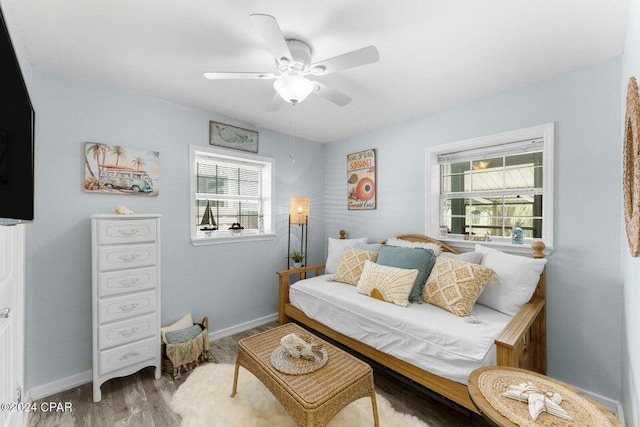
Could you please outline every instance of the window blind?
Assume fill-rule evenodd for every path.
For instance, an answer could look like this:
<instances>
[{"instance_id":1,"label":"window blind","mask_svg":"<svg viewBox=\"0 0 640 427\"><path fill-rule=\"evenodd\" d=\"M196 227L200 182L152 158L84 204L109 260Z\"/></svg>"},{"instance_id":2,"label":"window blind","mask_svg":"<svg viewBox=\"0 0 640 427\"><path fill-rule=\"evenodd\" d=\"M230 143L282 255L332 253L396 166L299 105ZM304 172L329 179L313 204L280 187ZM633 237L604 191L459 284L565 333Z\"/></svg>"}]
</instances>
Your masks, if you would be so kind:
<instances>
[{"instance_id":1,"label":"window blind","mask_svg":"<svg viewBox=\"0 0 640 427\"><path fill-rule=\"evenodd\" d=\"M196 192L199 198L208 199L212 196L221 197L244 198L248 200L252 200L259 199L261 195L261 187L260 183L261 179L262 167L258 165L244 164L240 163L236 164L225 162L216 163L209 159L202 161L198 159L196 162L196 169L197 185Z\"/></svg>"},{"instance_id":2,"label":"window blind","mask_svg":"<svg viewBox=\"0 0 640 427\"><path fill-rule=\"evenodd\" d=\"M263 170L263 165L239 161L219 160L204 156L197 157L195 166L196 176L196 214L198 221L203 217L208 202L214 219L220 231L225 231L234 223L239 223L247 230L258 229L258 217L262 207L261 183Z\"/></svg>"},{"instance_id":3,"label":"window blind","mask_svg":"<svg viewBox=\"0 0 640 427\"><path fill-rule=\"evenodd\" d=\"M443 164L477 160L501 156L507 156L535 152L539 152L543 151L544 143L543 138L531 139L513 142L475 149L446 153L438 155L438 164Z\"/></svg>"}]
</instances>

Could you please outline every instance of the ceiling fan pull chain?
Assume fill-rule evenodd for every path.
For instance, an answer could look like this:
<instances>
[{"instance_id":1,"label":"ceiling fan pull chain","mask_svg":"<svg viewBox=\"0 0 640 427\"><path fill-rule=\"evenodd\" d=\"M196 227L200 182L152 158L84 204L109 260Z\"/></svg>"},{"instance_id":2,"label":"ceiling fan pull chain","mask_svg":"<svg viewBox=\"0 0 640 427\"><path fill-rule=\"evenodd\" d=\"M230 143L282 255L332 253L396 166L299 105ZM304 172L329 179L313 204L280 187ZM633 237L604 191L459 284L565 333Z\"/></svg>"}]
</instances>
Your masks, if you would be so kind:
<instances>
[{"instance_id":1,"label":"ceiling fan pull chain","mask_svg":"<svg viewBox=\"0 0 640 427\"><path fill-rule=\"evenodd\" d=\"M290 126L290 136L289 140L290 144L290 149L289 156L292 160L292 164L295 164L294 139L294 131L293 126L294 114L294 110L295 104L291 104Z\"/></svg>"}]
</instances>

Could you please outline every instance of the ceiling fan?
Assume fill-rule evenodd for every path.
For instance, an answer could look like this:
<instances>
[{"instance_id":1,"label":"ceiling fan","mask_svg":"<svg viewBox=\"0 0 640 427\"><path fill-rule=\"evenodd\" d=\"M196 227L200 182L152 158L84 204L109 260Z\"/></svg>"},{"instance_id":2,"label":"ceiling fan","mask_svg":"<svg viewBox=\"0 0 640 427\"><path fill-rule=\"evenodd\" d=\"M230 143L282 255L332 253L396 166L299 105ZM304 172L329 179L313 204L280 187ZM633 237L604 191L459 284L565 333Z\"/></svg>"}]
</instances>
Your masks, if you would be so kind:
<instances>
[{"instance_id":1,"label":"ceiling fan","mask_svg":"<svg viewBox=\"0 0 640 427\"><path fill-rule=\"evenodd\" d=\"M319 76L376 62L380 59L376 46L369 46L334 57L313 63L311 61L312 53L309 45L299 40L293 39L285 39L276 20L273 16L262 14L251 14L250 19L264 40L275 59L279 74L264 72L205 72L204 77L215 80L224 79L251 79L274 80L274 87L276 93L267 107L267 111L277 111L280 107L280 99L295 105L305 100L309 94L313 93L341 106L347 105L352 99L346 95L317 81L309 80L306 76L310 75Z\"/></svg>"}]
</instances>

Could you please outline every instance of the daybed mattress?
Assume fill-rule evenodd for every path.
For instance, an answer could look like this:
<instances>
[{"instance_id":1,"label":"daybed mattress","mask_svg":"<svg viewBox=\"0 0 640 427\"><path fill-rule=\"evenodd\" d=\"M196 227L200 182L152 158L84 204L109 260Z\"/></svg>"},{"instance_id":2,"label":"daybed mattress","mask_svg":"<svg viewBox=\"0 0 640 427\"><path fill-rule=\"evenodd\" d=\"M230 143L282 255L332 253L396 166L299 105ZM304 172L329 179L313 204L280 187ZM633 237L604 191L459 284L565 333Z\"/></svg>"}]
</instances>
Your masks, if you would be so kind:
<instances>
[{"instance_id":1,"label":"daybed mattress","mask_svg":"<svg viewBox=\"0 0 640 427\"><path fill-rule=\"evenodd\" d=\"M405 308L358 293L355 286L331 281L331 275L322 275L297 282L290 287L290 301L292 305L304 312L307 316L320 322L336 331L437 375L465 384L471 372L478 367L495 364L496 358L494 341L512 317L479 304L475 304L472 315L479 323L469 323L462 318L430 304L410 304Z\"/></svg>"}]
</instances>

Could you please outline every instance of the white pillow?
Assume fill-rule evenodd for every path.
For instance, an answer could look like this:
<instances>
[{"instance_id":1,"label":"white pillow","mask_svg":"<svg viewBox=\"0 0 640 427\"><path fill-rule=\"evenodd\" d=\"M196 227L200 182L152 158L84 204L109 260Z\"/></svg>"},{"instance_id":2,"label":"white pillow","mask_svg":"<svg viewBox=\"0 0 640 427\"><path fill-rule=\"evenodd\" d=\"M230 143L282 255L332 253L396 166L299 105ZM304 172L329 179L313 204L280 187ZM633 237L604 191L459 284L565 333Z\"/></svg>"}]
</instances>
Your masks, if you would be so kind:
<instances>
[{"instance_id":1,"label":"white pillow","mask_svg":"<svg viewBox=\"0 0 640 427\"><path fill-rule=\"evenodd\" d=\"M356 243L355 248L358 249L374 252L378 253L380 249L383 245L379 243L363 243L360 242Z\"/></svg>"},{"instance_id":2,"label":"white pillow","mask_svg":"<svg viewBox=\"0 0 640 427\"><path fill-rule=\"evenodd\" d=\"M498 277L498 286L487 286L479 297L477 302L508 315L515 315L523 305L529 301L534 293L541 274L546 264L547 259L536 259L524 256L507 254L501 251L477 244L474 251L482 253L481 265L485 266L494 270Z\"/></svg>"},{"instance_id":3,"label":"white pillow","mask_svg":"<svg viewBox=\"0 0 640 427\"><path fill-rule=\"evenodd\" d=\"M467 252L456 254L449 252L442 252L441 256L457 260L471 263L476 264L481 264L482 257L482 253L478 252Z\"/></svg>"},{"instance_id":4,"label":"white pillow","mask_svg":"<svg viewBox=\"0 0 640 427\"><path fill-rule=\"evenodd\" d=\"M344 249L349 248L354 248L357 243L366 243L368 238L364 237L365 238L349 239L342 239L328 238L328 255L325 268L326 274L331 274L335 273L339 265Z\"/></svg>"},{"instance_id":5,"label":"white pillow","mask_svg":"<svg viewBox=\"0 0 640 427\"><path fill-rule=\"evenodd\" d=\"M386 244L390 246L395 246L413 248L419 248L430 249L433 251L435 256L439 256L442 252L442 246L436 243L418 242L414 242L393 237L387 238Z\"/></svg>"},{"instance_id":6,"label":"white pillow","mask_svg":"<svg viewBox=\"0 0 640 427\"><path fill-rule=\"evenodd\" d=\"M193 326L193 323L191 313L188 313L176 322L171 325L164 327L160 328L162 340L166 343L166 339L165 334L167 332L184 329Z\"/></svg>"}]
</instances>

